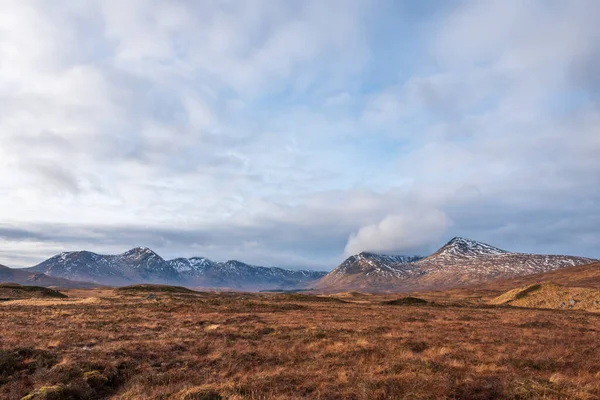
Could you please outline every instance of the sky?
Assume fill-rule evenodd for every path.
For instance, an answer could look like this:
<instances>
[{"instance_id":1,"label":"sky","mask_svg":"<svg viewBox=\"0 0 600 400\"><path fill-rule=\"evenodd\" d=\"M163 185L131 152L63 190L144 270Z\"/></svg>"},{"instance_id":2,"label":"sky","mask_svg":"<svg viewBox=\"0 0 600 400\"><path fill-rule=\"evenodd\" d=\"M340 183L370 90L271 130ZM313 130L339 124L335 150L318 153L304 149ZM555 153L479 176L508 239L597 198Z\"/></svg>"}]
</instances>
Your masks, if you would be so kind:
<instances>
[{"instance_id":1,"label":"sky","mask_svg":"<svg viewBox=\"0 0 600 400\"><path fill-rule=\"evenodd\" d=\"M363 251L426 255L455 236L468 237L513 251L600 257L600 24L600 2L593 0L553 1L486 0L482 1L288 0L80 0L4 0L0 2L0 264L15 267L32 266L61 251L88 250L106 254L120 253L136 246L150 247L165 258L203 256L219 261L234 259L261 265L331 270L347 256Z\"/></svg>"}]
</instances>

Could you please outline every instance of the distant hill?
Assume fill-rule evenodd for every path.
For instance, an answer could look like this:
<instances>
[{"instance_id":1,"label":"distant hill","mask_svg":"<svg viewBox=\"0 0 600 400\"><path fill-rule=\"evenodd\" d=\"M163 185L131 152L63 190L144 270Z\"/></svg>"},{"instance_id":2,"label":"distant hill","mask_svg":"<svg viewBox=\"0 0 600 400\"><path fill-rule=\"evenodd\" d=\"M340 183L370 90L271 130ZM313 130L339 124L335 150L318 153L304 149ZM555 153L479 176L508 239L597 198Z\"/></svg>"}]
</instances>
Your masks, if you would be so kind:
<instances>
[{"instance_id":1,"label":"distant hill","mask_svg":"<svg viewBox=\"0 0 600 400\"><path fill-rule=\"evenodd\" d=\"M515 253L469 239L456 237L430 256L423 258L412 256L385 256L368 253L363 253L350 257L316 284L315 288L322 291L333 292L354 290L367 292L437 290L470 286L503 279L535 274L577 265L588 264L597 260L579 257L559 255L543 255Z\"/></svg>"},{"instance_id":2,"label":"distant hill","mask_svg":"<svg viewBox=\"0 0 600 400\"><path fill-rule=\"evenodd\" d=\"M146 294L151 293L160 293L183 294L195 294L200 293L184 287L179 286L175 286L155 284L139 284L133 285L120 287L116 289L116 293L124 293L128 294L137 293L142 293Z\"/></svg>"},{"instance_id":3,"label":"distant hill","mask_svg":"<svg viewBox=\"0 0 600 400\"><path fill-rule=\"evenodd\" d=\"M0 299L6 300L15 299L42 298L67 298L67 296L55 290L44 287L36 286L25 286L13 283L0 283Z\"/></svg>"},{"instance_id":4,"label":"distant hill","mask_svg":"<svg viewBox=\"0 0 600 400\"><path fill-rule=\"evenodd\" d=\"M42 273L29 271L21 269L14 269L1 265L0 266L0 282L7 283L14 283L22 285L32 285L46 287L57 287L66 289L77 288L91 288L98 285L88 282L79 282L61 278L52 277Z\"/></svg>"},{"instance_id":5,"label":"distant hill","mask_svg":"<svg viewBox=\"0 0 600 400\"><path fill-rule=\"evenodd\" d=\"M87 251L67 252L59 254L27 270L31 272L43 273L53 277L94 282L100 284L121 286L142 283L180 285L194 287L228 288L243 290L252 290L298 288L307 287L325 275L323 271L290 270L274 267L254 266L233 260L225 262L215 262L203 257L181 258L166 260L148 248L139 247L117 255L101 255Z\"/></svg>"}]
</instances>

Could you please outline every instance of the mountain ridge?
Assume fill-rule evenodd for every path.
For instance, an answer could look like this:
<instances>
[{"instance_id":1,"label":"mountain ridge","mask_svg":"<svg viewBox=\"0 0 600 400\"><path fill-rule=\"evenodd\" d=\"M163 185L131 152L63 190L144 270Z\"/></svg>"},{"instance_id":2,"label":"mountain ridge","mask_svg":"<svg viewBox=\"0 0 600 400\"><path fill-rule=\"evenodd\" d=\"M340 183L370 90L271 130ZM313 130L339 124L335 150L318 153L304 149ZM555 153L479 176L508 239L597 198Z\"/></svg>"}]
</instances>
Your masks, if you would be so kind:
<instances>
[{"instance_id":1,"label":"mountain ridge","mask_svg":"<svg viewBox=\"0 0 600 400\"><path fill-rule=\"evenodd\" d=\"M483 289L508 290L512 289L516 287L524 286L546 282L551 282L565 286L574 287L584 287L600 289L600 262L594 262L592 263L557 269L541 273L500 280L482 285L477 287Z\"/></svg>"},{"instance_id":2,"label":"mountain ridge","mask_svg":"<svg viewBox=\"0 0 600 400\"><path fill-rule=\"evenodd\" d=\"M104 255L84 250L60 253L33 267L22 269L27 272L65 280L91 282L98 284L118 286L139 283L174 284L193 287L222 288L249 290L310 288L326 292L352 290L375 292L390 291L436 290L480 284L496 280L542 273L561 268L591 263L598 260L580 257L559 255L541 255L511 252L474 240L461 237L455 237L429 256L405 255L383 255L365 251L349 257L329 273L323 271L297 270L252 265L236 260L217 262L204 257L177 258L166 260L147 247L137 247L116 255Z\"/></svg>"},{"instance_id":3,"label":"mountain ridge","mask_svg":"<svg viewBox=\"0 0 600 400\"><path fill-rule=\"evenodd\" d=\"M233 260L222 262L216 262L204 257L177 258L166 260L147 247L137 247L116 255L104 255L87 251L62 252L37 265L23 270L43 273L53 276L75 280L84 280L103 284L120 286L138 283L182 284L199 287L213 287L255 290L302 287L321 278L327 272L303 270L289 270L277 267L256 266Z\"/></svg>"},{"instance_id":4,"label":"mountain ridge","mask_svg":"<svg viewBox=\"0 0 600 400\"><path fill-rule=\"evenodd\" d=\"M387 262L395 256L387 256L366 252L351 256L319 281L314 287L318 290L330 292L354 290L371 292L386 291L438 290L467 286L499 279L541 273L560 268L591 263L598 260L581 257L558 255L542 255L511 252L478 241L456 236L431 255L407 262Z\"/></svg>"},{"instance_id":5,"label":"mountain ridge","mask_svg":"<svg viewBox=\"0 0 600 400\"><path fill-rule=\"evenodd\" d=\"M472 256L478 256L493 255L506 254L511 252L474 240L462 237L454 237L442 247L427 257L422 258L427 259L435 257L441 257L451 259L463 259Z\"/></svg>"}]
</instances>

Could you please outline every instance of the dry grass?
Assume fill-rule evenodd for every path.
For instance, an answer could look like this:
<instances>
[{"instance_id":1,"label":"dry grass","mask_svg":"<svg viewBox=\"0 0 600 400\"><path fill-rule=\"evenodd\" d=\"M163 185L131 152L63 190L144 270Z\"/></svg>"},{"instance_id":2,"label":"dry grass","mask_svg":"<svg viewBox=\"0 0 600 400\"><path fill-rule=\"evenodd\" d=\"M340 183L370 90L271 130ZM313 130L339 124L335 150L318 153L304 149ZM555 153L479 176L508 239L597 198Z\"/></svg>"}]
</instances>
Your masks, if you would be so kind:
<instances>
[{"instance_id":1,"label":"dry grass","mask_svg":"<svg viewBox=\"0 0 600 400\"><path fill-rule=\"evenodd\" d=\"M445 303L393 306L382 303L394 297L345 295L340 298L282 294L238 294L232 293L158 294L158 300L146 300L146 293L125 296L105 290L69 293L70 299L56 300L42 307L23 302L5 302L0 309L0 398L5 399L123 399L505 399L600 399L600 315L578 311L534 310L471 304L458 300ZM101 299L90 302L79 301L84 293Z\"/></svg>"},{"instance_id":2,"label":"dry grass","mask_svg":"<svg viewBox=\"0 0 600 400\"><path fill-rule=\"evenodd\" d=\"M584 310L594 312L600 312L600 290L591 288L568 287L549 283L541 283L514 289L507 292L490 301L489 304L510 304L511 306L537 308L563 309L571 309Z\"/></svg>"},{"instance_id":3,"label":"dry grass","mask_svg":"<svg viewBox=\"0 0 600 400\"><path fill-rule=\"evenodd\" d=\"M0 307L4 306L13 307L17 305L26 306L36 306L40 307L51 306L60 306L81 304L85 304L100 303L101 299L97 297L91 297L87 298L69 298L65 299L47 298L41 298L19 299L4 302L0 302Z\"/></svg>"}]
</instances>

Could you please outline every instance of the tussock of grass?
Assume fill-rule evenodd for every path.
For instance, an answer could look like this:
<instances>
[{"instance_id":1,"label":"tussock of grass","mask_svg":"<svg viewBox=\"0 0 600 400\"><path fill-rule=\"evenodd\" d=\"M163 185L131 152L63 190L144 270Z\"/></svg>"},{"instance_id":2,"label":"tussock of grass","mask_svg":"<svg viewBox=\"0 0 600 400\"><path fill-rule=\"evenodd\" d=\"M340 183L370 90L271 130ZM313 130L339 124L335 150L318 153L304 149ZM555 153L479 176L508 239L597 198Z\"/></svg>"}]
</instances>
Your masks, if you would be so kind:
<instances>
[{"instance_id":1,"label":"tussock of grass","mask_svg":"<svg viewBox=\"0 0 600 400\"><path fill-rule=\"evenodd\" d=\"M193 387L195 388L186 389L178 393L174 398L177 400L222 400L223 398L215 388L214 386L210 385L202 385L204 386Z\"/></svg>"}]
</instances>

